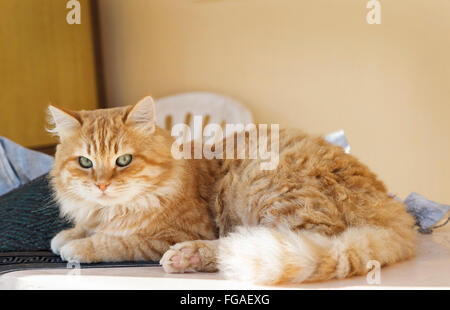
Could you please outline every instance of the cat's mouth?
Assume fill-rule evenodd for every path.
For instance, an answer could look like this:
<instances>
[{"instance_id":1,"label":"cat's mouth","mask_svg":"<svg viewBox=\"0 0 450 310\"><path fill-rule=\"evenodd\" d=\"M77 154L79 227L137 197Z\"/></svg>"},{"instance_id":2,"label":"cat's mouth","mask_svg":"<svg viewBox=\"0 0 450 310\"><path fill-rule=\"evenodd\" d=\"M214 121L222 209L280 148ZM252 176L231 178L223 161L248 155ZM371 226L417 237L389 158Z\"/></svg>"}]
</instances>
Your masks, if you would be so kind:
<instances>
[{"instance_id":1,"label":"cat's mouth","mask_svg":"<svg viewBox=\"0 0 450 310\"><path fill-rule=\"evenodd\" d=\"M94 200L98 203L104 205L108 205L126 202L130 200L130 193L129 193L110 191L100 192L98 191L93 193L92 199Z\"/></svg>"},{"instance_id":2,"label":"cat's mouth","mask_svg":"<svg viewBox=\"0 0 450 310\"><path fill-rule=\"evenodd\" d=\"M115 204L117 201L117 197L114 196L110 194L102 193L98 195L97 196L95 199L97 202L98 203L102 205L108 205Z\"/></svg>"},{"instance_id":3,"label":"cat's mouth","mask_svg":"<svg viewBox=\"0 0 450 310\"><path fill-rule=\"evenodd\" d=\"M104 200L110 200L116 198L114 197L110 194L108 193L103 193L105 192L101 193L98 197L99 199Z\"/></svg>"}]
</instances>

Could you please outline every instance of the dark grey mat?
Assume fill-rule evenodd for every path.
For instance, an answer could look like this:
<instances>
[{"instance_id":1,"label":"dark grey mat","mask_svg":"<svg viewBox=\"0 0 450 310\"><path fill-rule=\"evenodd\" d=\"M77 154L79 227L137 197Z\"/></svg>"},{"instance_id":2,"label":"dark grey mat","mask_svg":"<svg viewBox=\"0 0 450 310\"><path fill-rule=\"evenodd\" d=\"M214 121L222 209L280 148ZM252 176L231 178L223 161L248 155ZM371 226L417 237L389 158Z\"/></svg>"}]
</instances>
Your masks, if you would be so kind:
<instances>
[{"instance_id":1,"label":"dark grey mat","mask_svg":"<svg viewBox=\"0 0 450 310\"><path fill-rule=\"evenodd\" d=\"M5 253L0 253L0 275L10 272L23 270L38 269L66 269L72 267L69 265L59 257L50 252L7 252ZM81 269L88 268L108 268L131 267L151 267L160 266L158 262L148 261L144 261L140 262L128 262L104 263L80 264Z\"/></svg>"}]
</instances>

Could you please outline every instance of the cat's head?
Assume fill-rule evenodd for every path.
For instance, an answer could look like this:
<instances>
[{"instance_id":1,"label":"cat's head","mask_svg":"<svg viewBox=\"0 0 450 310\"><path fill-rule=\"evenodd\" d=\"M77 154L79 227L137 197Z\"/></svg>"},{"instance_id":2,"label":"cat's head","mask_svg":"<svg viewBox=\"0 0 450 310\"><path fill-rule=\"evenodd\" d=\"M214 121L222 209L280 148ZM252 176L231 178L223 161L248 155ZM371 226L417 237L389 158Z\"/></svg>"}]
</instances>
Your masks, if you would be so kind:
<instances>
[{"instance_id":1,"label":"cat's head","mask_svg":"<svg viewBox=\"0 0 450 310\"><path fill-rule=\"evenodd\" d=\"M50 106L49 110L50 122L53 126L52 132L59 137L60 143L57 147L54 166L51 172L53 186L60 201L66 200L91 202L104 206L120 205L139 198L164 179L172 168L173 160L170 152L171 138L168 133L156 126L154 104L151 97L146 97L133 106L89 111L83 111L75 112Z\"/></svg>"}]
</instances>

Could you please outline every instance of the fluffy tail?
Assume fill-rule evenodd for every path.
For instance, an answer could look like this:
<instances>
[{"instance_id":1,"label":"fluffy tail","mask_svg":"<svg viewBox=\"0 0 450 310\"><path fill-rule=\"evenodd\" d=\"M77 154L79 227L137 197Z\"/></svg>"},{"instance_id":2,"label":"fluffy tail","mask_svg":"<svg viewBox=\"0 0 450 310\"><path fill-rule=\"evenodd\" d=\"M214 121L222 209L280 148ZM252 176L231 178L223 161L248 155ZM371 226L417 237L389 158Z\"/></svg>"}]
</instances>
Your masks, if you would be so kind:
<instances>
[{"instance_id":1,"label":"fluffy tail","mask_svg":"<svg viewBox=\"0 0 450 310\"><path fill-rule=\"evenodd\" d=\"M362 275L368 273L367 264L369 260L377 260L381 266L391 264L411 257L414 253L414 232L411 228L397 229L369 226L349 228L339 235L331 237L324 236L318 233L305 231L298 233L287 230L278 230L261 227L243 228L220 240L218 260L219 268L227 278L248 281L260 284L275 284L309 282L338 278L343 278L355 275Z\"/></svg>"}]
</instances>

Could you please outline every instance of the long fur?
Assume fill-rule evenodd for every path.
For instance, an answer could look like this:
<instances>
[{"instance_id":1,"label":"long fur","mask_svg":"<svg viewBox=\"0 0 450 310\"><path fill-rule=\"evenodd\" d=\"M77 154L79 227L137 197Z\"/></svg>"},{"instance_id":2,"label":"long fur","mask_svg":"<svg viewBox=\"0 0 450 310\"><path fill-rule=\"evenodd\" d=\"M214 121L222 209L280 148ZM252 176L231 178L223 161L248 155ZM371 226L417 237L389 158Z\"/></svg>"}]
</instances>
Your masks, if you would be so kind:
<instances>
[{"instance_id":1,"label":"long fur","mask_svg":"<svg viewBox=\"0 0 450 310\"><path fill-rule=\"evenodd\" d=\"M414 251L413 239L409 236L405 236L393 229L372 226L350 227L338 236L325 236L319 233L307 231L298 233L288 230L280 230L263 227L243 228L220 240L218 255L218 266L227 278L265 284L278 284L320 281L335 278L343 278L368 273L368 261L375 260L382 266L397 262L413 255Z\"/></svg>"},{"instance_id":2,"label":"long fur","mask_svg":"<svg viewBox=\"0 0 450 310\"><path fill-rule=\"evenodd\" d=\"M204 239L211 239L216 237L214 226L205 200L201 191L211 190L211 176L200 174L200 170L196 168L197 162L177 161L172 158L170 150L173 140L169 133L159 128L155 128L153 104L152 99L148 98L133 106L102 110L74 112L60 110L54 107L50 108L56 124L54 131L61 139L56 151L55 164L51 172L51 182L60 206L61 215L72 221L75 227L61 232L52 239L51 246L53 252L61 255L64 259L85 262L136 260L159 260L164 252L175 243L187 240ZM133 158L129 166L121 168L115 164L116 159L123 154L132 154ZM77 160L81 156L89 158L93 163L93 168L83 169ZM97 185L106 181L109 185L103 194Z\"/></svg>"},{"instance_id":3,"label":"long fur","mask_svg":"<svg viewBox=\"0 0 450 310\"><path fill-rule=\"evenodd\" d=\"M221 236L214 244L197 241L185 242L171 248L163 257L163 266L169 273L184 270L208 271L221 270L229 278L249 281L263 284L296 283L346 277L365 274L369 270L367 264L368 260L376 260L383 266L407 259L414 255L414 221L402 203L389 196L383 183L364 165L353 156L345 153L340 147L334 146L319 137L311 137L298 130L281 130L279 137L280 155L278 169L266 171L259 169L261 160L225 160L220 167L209 203Z\"/></svg>"},{"instance_id":4,"label":"long fur","mask_svg":"<svg viewBox=\"0 0 450 310\"><path fill-rule=\"evenodd\" d=\"M74 222L75 228L59 233L52 241L52 250L66 259L84 262L160 259L166 272L204 271L223 271L226 277L265 284L296 283L347 277L366 273L368 260L376 260L383 266L407 259L414 254L414 220L407 212L403 204L389 196L383 183L359 160L321 138L310 136L298 130L281 130L278 136L269 135L268 145L279 145L278 166L273 170L261 170L262 159L237 159L236 149L234 159L174 159L171 153L173 139L167 131L156 126L154 119L155 111L151 98L146 98L133 106L92 111L75 112L51 108L56 126L54 132L62 139L57 148L55 164L51 172L52 184L61 207L61 214ZM133 160L128 167L116 167L115 160L123 154L132 154ZM92 159L93 168L83 169L78 162L79 155ZM233 137L246 142L246 154L249 154L249 133L241 132ZM99 183L109 185L103 194L98 187Z\"/></svg>"}]
</instances>

